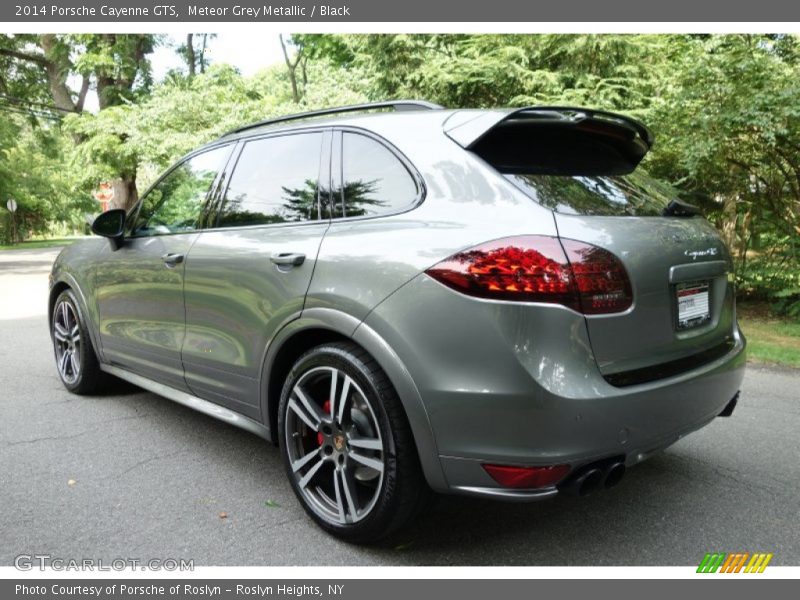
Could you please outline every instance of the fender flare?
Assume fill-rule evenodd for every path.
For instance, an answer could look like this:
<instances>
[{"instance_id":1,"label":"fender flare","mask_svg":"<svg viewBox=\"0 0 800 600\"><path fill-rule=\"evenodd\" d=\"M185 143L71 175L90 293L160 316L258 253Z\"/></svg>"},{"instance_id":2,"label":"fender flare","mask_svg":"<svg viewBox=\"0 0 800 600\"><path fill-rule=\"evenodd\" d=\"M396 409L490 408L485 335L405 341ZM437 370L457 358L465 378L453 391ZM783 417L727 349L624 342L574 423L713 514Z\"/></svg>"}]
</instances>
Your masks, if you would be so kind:
<instances>
[{"instance_id":1,"label":"fender flare","mask_svg":"<svg viewBox=\"0 0 800 600\"><path fill-rule=\"evenodd\" d=\"M267 422L271 403L280 400L268 398L268 384L274 360L286 342L300 332L311 329L326 329L350 339L365 349L376 361L388 376L400 399L410 424L425 477L428 483L434 490L443 491L448 488L438 455L438 451L428 415L417 386L402 360L377 332L353 316L331 308L311 308L303 311L300 317L286 324L272 339L266 352L262 368L261 403L262 414Z\"/></svg>"},{"instance_id":2,"label":"fender flare","mask_svg":"<svg viewBox=\"0 0 800 600\"><path fill-rule=\"evenodd\" d=\"M94 317L96 313L90 310L84 293L77 281L69 272L60 272L53 283L48 292L48 331L50 328L50 322L52 319L52 304L55 300L57 296L53 298L53 291L56 286L60 284L66 285L74 294L79 304L78 308L84 318L84 323L89 333L94 351L98 359L101 363L105 362L99 335Z\"/></svg>"}]
</instances>

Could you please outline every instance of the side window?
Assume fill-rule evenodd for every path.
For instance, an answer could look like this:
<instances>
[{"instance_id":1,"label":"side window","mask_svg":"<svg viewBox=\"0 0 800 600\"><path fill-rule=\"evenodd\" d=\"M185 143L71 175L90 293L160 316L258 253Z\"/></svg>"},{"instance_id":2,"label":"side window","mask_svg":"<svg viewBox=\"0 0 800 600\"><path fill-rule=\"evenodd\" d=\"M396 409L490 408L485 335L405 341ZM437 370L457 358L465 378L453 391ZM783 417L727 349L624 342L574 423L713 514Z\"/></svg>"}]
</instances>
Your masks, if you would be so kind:
<instances>
[{"instance_id":1,"label":"side window","mask_svg":"<svg viewBox=\"0 0 800 600\"><path fill-rule=\"evenodd\" d=\"M382 144L364 135L345 132L342 137L343 203L339 210L334 211L334 217L349 217L378 215L400 211L411 206L418 198L418 189L416 183L406 167L391 151Z\"/></svg>"},{"instance_id":2,"label":"side window","mask_svg":"<svg viewBox=\"0 0 800 600\"><path fill-rule=\"evenodd\" d=\"M230 149L226 147L221 147L197 155L183 162L171 171L143 198L132 228L132 235L138 237L175 233L191 232L197 229L207 195L219 169Z\"/></svg>"},{"instance_id":3,"label":"side window","mask_svg":"<svg viewBox=\"0 0 800 600\"><path fill-rule=\"evenodd\" d=\"M217 227L256 225L314 220L321 219L317 197L317 191L323 133L304 133L287 135L250 141L245 144L230 179L218 220Z\"/></svg>"}]
</instances>

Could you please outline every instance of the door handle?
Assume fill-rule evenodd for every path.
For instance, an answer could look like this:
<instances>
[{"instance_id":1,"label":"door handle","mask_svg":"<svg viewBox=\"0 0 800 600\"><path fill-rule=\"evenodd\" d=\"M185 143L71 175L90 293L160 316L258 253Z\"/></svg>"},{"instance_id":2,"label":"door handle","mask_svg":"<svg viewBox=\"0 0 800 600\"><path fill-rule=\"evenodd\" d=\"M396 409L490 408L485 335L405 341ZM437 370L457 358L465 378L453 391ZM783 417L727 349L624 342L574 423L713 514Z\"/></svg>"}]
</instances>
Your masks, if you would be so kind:
<instances>
[{"instance_id":1,"label":"door handle","mask_svg":"<svg viewBox=\"0 0 800 600\"><path fill-rule=\"evenodd\" d=\"M276 253L271 255L270 259L272 263L281 266L298 266L302 265L305 259L305 254L299 253Z\"/></svg>"},{"instance_id":2,"label":"door handle","mask_svg":"<svg viewBox=\"0 0 800 600\"><path fill-rule=\"evenodd\" d=\"M185 254L169 253L162 256L162 260L167 268L173 268L184 261Z\"/></svg>"}]
</instances>

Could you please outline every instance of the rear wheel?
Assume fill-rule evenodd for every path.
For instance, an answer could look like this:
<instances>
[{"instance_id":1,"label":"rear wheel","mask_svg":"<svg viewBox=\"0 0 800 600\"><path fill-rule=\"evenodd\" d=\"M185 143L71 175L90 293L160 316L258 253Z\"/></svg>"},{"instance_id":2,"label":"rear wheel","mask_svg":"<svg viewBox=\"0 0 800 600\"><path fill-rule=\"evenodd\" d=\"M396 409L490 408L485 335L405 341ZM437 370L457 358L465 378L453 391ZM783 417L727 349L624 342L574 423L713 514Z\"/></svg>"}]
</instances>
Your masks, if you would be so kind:
<instances>
[{"instance_id":1,"label":"rear wheel","mask_svg":"<svg viewBox=\"0 0 800 600\"><path fill-rule=\"evenodd\" d=\"M69 391L78 394L86 394L96 391L105 380L105 375L101 370L89 336L88 330L84 321L73 292L67 289L58 296L54 305L51 322L51 336L53 340L57 371L62 382Z\"/></svg>"},{"instance_id":2,"label":"rear wheel","mask_svg":"<svg viewBox=\"0 0 800 600\"><path fill-rule=\"evenodd\" d=\"M284 385L279 408L279 437L286 470L295 493L307 512L323 529L347 541L365 543L377 541L399 530L416 516L430 494L422 473L413 438L402 406L386 375L366 352L351 343L336 343L318 347L301 356L295 364Z\"/></svg>"}]
</instances>

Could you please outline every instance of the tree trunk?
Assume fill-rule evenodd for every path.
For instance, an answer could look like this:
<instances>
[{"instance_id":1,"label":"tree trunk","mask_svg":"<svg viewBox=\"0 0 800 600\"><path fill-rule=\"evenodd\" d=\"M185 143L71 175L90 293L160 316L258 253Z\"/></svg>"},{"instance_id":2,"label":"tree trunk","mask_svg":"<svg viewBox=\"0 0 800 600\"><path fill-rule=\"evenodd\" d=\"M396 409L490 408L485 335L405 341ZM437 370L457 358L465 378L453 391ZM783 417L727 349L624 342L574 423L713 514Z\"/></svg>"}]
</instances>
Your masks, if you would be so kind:
<instances>
[{"instance_id":1,"label":"tree trunk","mask_svg":"<svg viewBox=\"0 0 800 600\"><path fill-rule=\"evenodd\" d=\"M206 68L205 59L205 55L207 44L209 34L202 34L202 43L200 52L199 57L199 66L201 74L205 73L205 66Z\"/></svg>"},{"instance_id":2,"label":"tree trunk","mask_svg":"<svg viewBox=\"0 0 800 600\"><path fill-rule=\"evenodd\" d=\"M192 78L196 75L196 60L195 53L193 45L193 34L188 32L186 39L186 61L187 61L189 77Z\"/></svg>"},{"instance_id":3,"label":"tree trunk","mask_svg":"<svg viewBox=\"0 0 800 600\"><path fill-rule=\"evenodd\" d=\"M725 196L723 199L723 216L720 228L723 239L727 246L733 253L737 247L737 223L738 217L736 196Z\"/></svg>"},{"instance_id":4,"label":"tree trunk","mask_svg":"<svg viewBox=\"0 0 800 600\"><path fill-rule=\"evenodd\" d=\"M281 33L279 34L279 38L285 60L287 67L291 85L293 101L296 103L300 103L300 98L297 80L296 71L302 55L298 54L293 64L290 59Z\"/></svg>"},{"instance_id":5,"label":"tree trunk","mask_svg":"<svg viewBox=\"0 0 800 600\"><path fill-rule=\"evenodd\" d=\"M121 208L127 210L133 207L138 200L138 192L135 179L135 176L125 176L111 181L114 197L110 204L109 208Z\"/></svg>"},{"instance_id":6,"label":"tree trunk","mask_svg":"<svg viewBox=\"0 0 800 600\"><path fill-rule=\"evenodd\" d=\"M47 77L49 86L53 100L55 106L61 110L72 112L76 111L76 107L73 101L70 89L67 84L67 78L69 74L69 65L64 63L64 59L59 57L56 48L57 42L55 34L43 34L39 37L41 48L43 49L46 60L43 64Z\"/></svg>"}]
</instances>

